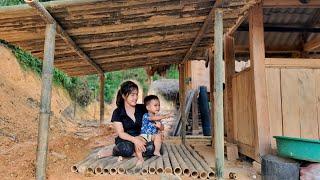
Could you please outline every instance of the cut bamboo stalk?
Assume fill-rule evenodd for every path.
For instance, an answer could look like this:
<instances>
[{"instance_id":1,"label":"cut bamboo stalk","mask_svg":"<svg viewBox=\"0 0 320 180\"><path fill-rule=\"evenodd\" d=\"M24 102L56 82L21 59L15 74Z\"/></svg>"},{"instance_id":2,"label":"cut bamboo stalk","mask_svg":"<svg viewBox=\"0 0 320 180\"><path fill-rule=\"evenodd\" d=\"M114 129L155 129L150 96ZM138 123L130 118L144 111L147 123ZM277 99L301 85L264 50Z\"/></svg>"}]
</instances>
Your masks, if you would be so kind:
<instances>
[{"instance_id":1,"label":"cut bamboo stalk","mask_svg":"<svg viewBox=\"0 0 320 180\"><path fill-rule=\"evenodd\" d=\"M89 153L86 158L76 164L71 166L71 171L75 173L79 172L78 169L79 166L93 157L97 155L98 151L102 149L103 148L98 148L94 150Z\"/></svg>"},{"instance_id":2,"label":"cut bamboo stalk","mask_svg":"<svg viewBox=\"0 0 320 180\"><path fill-rule=\"evenodd\" d=\"M85 173L85 175L87 175L91 176L95 174L94 172L95 168L100 161L104 159L96 159L96 161L89 165L86 170Z\"/></svg>"},{"instance_id":3,"label":"cut bamboo stalk","mask_svg":"<svg viewBox=\"0 0 320 180\"><path fill-rule=\"evenodd\" d=\"M183 173L182 172L181 168L176 158L174 153L173 152L170 144L167 144L168 153L169 153L170 162L171 162L174 174L179 176Z\"/></svg>"},{"instance_id":4,"label":"cut bamboo stalk","mask_svg":"<svg viewBox=\"0 0 320 180\"><path fill-rule=\"evenodd\" d=\"M154 160L158 157L154 156L145 161L144 162L142 165L142 167L140 173L142 175L146 175L148 172L148 168L150 163L154 161Z\"/></svg>"},{"instance_id":5,"label":"cut bamboo stalk","mask_svg":"<svg viewBox=\"0 0 320 180\"><path fill-rule=\"evenodd\" d=\"M148 169L149 174L155 174L156 172L156 163L159 158L160 157L156 156L157 158L151 162L150 163Z\"/></svg>"},{"instance_id":6,"label":"cut bamboo stalk","mask_svg":"<svg viewBox=\"0 0 320 180\"><path fill-rule=\"evenodd\" d=\"M207 179L207 175L208 177L207 173L203 168L200 163L196 160L186 148L185 146L181 145L180 145L182 149L186 155L186 157L188 157L195 167L199 174L199 177L202 179Z\"/></svg>"},{"instance_id":7,"label":"cut bamboo stalk","mask_svg":"<svg viewBox=\"0 0 320 180\"><path fill-rule=\"evenodd\" d=\"M163 146L164 153L163 154L164 171L166 174L170 174L172 173L172 169L171 164L169 159L168 150L166 144L161 145Z\"/></svg>"},{"instance_id":8,"label":"cut bamboo stalk","mask_svg":"<svg viewBox=\"0 0 320 180\"><path fill-rule=\"evenodd\" d=\"M78 172L81 173L85 173L88 167L89 166L97 160L98 159L94 156L92 157L78 167Z\"/></svg>"},{"instance_id":9,"label":"cut bamboo stalk","mask_svg":"<svg viewBox=\"0 0 320 180\"><path fill-rule=\"evenodd\" d=\"M184 157L184 160L186 164L189 168L190 169L190 173L191 177L196 178L198 178L199 174L197 170L196 169L193 164L184 152L181 147L182 146L177 145L179 146L176 146L177 149L181 157Z\"/></svg>"},{"instance_id":10,"label":"cut bamboo stalk","mask_svg":"<svg viewBox=\"0 0 320 180\"><path fill-rule=\"evenodd\" d=\"M163 157L162 156L158 158L156 162L156 173L158 174L162 174L164 170L163 167Z\"/></svg>"},{"instance_id":11,"label":"cut bamboo stalk","mask_svg":"<svg viewBox=\"0 0 320 180\"><path fill-rule=\"evenodd\" d=\"M190 175L190 170L183 159L178 152L178 151L175 145L171 145L171 150L172 148L173 153L177 160L182 170L182 174L189 177Z\"/></svg>"},{"instance_id":12,"label":"cut bamboo stalk","mask_svg":"<svg viewBox=\"0 0 320 180\"><path fill-rule=\"evenodd\" d=\"M188 151L192 154L194 158L196 158L199 163L201 164L205 171L207 171L208 175L208 177L209 179L213 179L215 177L215 173L209 166L205 161L204 159L200 157L200 155L193 150L189 145L184 146L186 147Z\"/></svg>"},{"instance_id":13,"label":"cut bamboo stalk","mask_svg":"<svg viewBox=\"0 0 320 180\"><path fill-rule=\"evenodd\" d=\"M117 169L118 174L125 174L127 170L131 169L132 168L136 165L137 161L137 158L135 157L129 160L125 163L121 164Z\"/></svg>"},{"instance_id":14,"label":"cut bamboo stalk","mask_svg":"<svg viewBox=\"0 0 320 180\"><path fill-rule=\"evenodd\" d=\"M108 168L110 176L111 175L116 175L118 171L117 170L120 165L127 162L128 160L129 159L124 159L121 161L119 161L114 164L111 164L110 168Z\"/></svg>"},{"instance_id":15,"label":"cut bamboo stalk","mask_svg":"<svg viewBox=\"0 0 320 180\"><path fill-rule=\"evenodd\" d=\"M104 167L102 169L102 174L110 174L109 169L110 171L111 166L113 166L116 162L117 164L118 158L116 155L110 162L103 164L102 163L100 167Z\"/></svg>"},{"instance_id":16,"label":"cut bamboo stalk","mask_svg":"<svg viewBox=\"0 0 320 180\"><path fill-rule=\"evenodd\" d=\"M117 161L118 157L114 157L113 155L110 159L103 161L99 162L95 168L95 174L103 174L104 172L104 168L106 165L115 163ZM106 175L108 172L107 170Z\"/></svg>"}]
</instances>

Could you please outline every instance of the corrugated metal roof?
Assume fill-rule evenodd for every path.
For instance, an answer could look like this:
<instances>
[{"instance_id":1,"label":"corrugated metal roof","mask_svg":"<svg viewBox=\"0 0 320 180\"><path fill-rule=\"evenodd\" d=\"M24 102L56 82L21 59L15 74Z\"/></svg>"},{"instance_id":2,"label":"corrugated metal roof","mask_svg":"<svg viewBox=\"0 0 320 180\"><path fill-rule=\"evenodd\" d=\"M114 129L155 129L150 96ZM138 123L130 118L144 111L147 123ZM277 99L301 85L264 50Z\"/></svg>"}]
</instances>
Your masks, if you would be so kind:
<instances>
[{"instance_id":1,"label":"corrugated metal roof","mask_svg":"<svg viewBox=\"0 0 320 180\"><path fill-rule=\"evenodd\" d=\"M264 24L269 25L276 25L285 26L289 25L298 26L302 26L311 25L315 27L320 27L320 17L313 17L317 14L320 15L320 9L312 8L264 8ZM302 45L301 42L300 37L302 33L298 32L265 32L265 41L266 51L272 52L275 48L285 50L300 50ZM241 31L236 33L236 44L243 46L248 46L249 42L248 41L248 32ZM320 38L320 33L307 33L307 42L315 38ZM248 19L243 23L248 25ZM320 51L319 49L314 51Z\"/></svg>"}]
</instances>

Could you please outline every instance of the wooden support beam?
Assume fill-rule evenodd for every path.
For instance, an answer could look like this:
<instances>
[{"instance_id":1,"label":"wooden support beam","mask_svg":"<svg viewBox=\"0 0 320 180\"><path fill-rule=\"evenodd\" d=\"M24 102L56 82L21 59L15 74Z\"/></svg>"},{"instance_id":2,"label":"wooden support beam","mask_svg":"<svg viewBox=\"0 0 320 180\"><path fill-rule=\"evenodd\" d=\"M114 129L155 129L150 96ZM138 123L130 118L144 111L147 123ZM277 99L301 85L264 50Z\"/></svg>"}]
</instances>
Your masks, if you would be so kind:
<instances>
[{"instance_id":1,"label":"wooden support beam","mask_svg":"<svg viewBox=\"0 0 320 180\"><path fill-rule=\"evenodd\" d=\"M227 140L232 143L234 143L235 139L234 129L233 116L233 105L232 84L232 78L235 73L235 53L234 38L230 36L226 35L224 38L224 50L225 70L225 111L225 115L227 130Z\"/></svg>"},{"instance_id":2,"label":"wooden support beam","mask_svg":"<svg viewBox=\"0 0 320 180\"><path fill-rule=\"evenodd\" d=\"M263 8L320 8L320 1L318 0L309 0L309 2L307 3L303 3L299 1L301 0L264 0L263 3Z\"/></svg>"},{"instance_id":3,"label":"wooden support beam","mask_svg":"<svg viewBox=\"0 0 320 180\"><path fill-rule=\"evenodd\" d=\"M304 26L290 25L272 24L264 24L264 32L305 32L314 33L318 33L320 32L320 28L316 27L312 27ZM249 26L246 24L245 24L238 27L237 31L249 31Z\"/></svg>"},{"instance_id":4,"label":"wooden support beam","mask_svg":"<svg viewBox=\"0 0 320 180\"><path fill-rule=\"evenodd\" d=\"M102 68L85 54L77 45L72 39L69 35L60 25L51 15L45 8L42 4L37 1L39 0L25 0L25 2L29 4L31 7L35 8L46 23L51 24L55 22L58 35L64 40L66 44L70 46L78 55L86 61L97 70L98 73L103 74L104 72Z\"/></svg>"},{"instance_id":5,"label":"wooden support beam","mask_svg":"<svg viewBox=\"0 0 320 180\"><path fill-rule=\"evenodd\" d=\"M181 119L181 133L182 143L185 144L186 128L186 123L187 119L185 111L186 108L185 103L186 96L185 89L186 88L185 83L186 79L185 78L185 70L186 72L185 64L180 64L179 67L179 95Z\"/></svg>"},{"instance_id":6,"label":"wooden support beam","mask_svg":"<svg viewBox=\"0 0 320 180\"><path fill-rule=\"evenodd\" d=\"M314 39L313 39L304 44L304 48L303 46L304 51L311 52L309 51L313 51L320 48L320 38L316 38Z\"/></svg>"},{"instance_id":7,"label":"wooden support beam","mask_svg":"<svg viewBox=\"0 0 320 180\"><path fill-rule=\"evenodd\" d=\"M54 54L55 48L56 24L48 24L46 27L45 37L44 52L44 57L42 71L42 81L40 105L40 112L38 130L37 158L36 163L36 180L42 180L46 179L46 171L47 159L48 145L49 123L51 112L51 96L52 88L53 68Z\"/></svg>"},{"instance_id":8,"label":"wooden support beam","mask_svg":"<svg viewBox=\"0 0 320 180\"><path fill-rule=\"evenodd\" d=\"M267 91L266 83L265 60L264 38L263 23L263 13L262 4L257 4L259 5L254 6L249 13L249 39L250 51L251 67L253 68L254 98L254 129L255 135L254 139L255 149L255 159L260 162L260 156L267 154L271 152L270 130L270 126L268 110L268 106Z\"/></svg>"},{"instance_id":9,"label":"wooden support beam","mask_svg":"<svg viewBox=\"0 0 320 180\"><path fill-rule=\"evenodd\" d=\"M195 40L193 42L191 46L184 57L181 63L186 63L184 62L188 61L191 56L193 52L197 47L201 40L203 36L206 32L207 28L210 22L211 24L213 20L214 10L215 12L215 7L213 7L210 12L206 19L205 19L204 23L198 33Z\"/></svg>"},{"instance_id":10,"label":"wooden support beam","mask_svg":"<svg viewBox=\"0 0 320 180\"><path fill-rule=\"evenodd\" d=\"M295 69L302 68L315 69L319 69L320 67L320 59L312 59L294 58L266 58L265 62L265 66L271 68L291 68Z\"/></svg>"},{"instance_id":11,"label":"wooden support beam","mask_svg":"<svg viewBox=\"0 0 320 180\"><path fill-rule=\"evenodd\" d=\"M104 124L104 97L105 81L105 77L103 73L101 76L100 74L100 100L99 98L100 104L100 125Z\"/></svg>"},{"instance_id":12,"label":"wooden support beam","mask_svg":"<svg viewBox=\"0 0 320 180\"><path fill-rule=\"evenodd\" d=\"M215 141L215 152L216 164L215 162L217 180L223 179L224 159L224 126L223 103L223 70L224 72L223 65L223 10L219 9L215 10L214 33L214 47L215 51L214 56L214 89L211 85L211 92L214 92L214 121L215 135L214 133Z\"/></svg>"}]
</instances>

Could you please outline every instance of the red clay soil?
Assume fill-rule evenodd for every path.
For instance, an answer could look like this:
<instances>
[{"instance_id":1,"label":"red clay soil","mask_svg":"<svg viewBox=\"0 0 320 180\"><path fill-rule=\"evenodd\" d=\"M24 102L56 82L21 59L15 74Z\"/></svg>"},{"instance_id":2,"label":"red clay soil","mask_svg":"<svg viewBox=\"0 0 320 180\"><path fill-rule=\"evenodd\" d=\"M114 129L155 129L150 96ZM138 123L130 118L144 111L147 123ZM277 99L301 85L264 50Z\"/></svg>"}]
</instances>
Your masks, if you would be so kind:
<instances>
[{"instance_id":1,"label":"red clay soil","mask_svg":"<svg viewBox=\"0 0 320 180\"><path fill-rule=\"evenodd\" d=\"M38 117L40 101L40 92L41 84L40 77L31 72L23 70L10 50L0 45L0 127L0 179L34 179L35 175L35 164L37 135ZM74 135L74 132L81 130L76 123L87 119L93 119L98 114L92 110L97 108L89 107L85 109L78 108L77 113L76 120L64 112L67 108L73 106L73 103L65 90L59 87L54 86L52 94L52 109L53 115L50 120L50 126L48 164L48 175L49 179L56 179L60 176L65 177L70 171L70 166L84 157L93 146L99 146L99 141L106 143L113 143L113 137L101 140L103 136L93 137L94 141L91 139L84 140ZM100 130L91 127L92 131L88 136L93 135L109 135L114 132L108 129ZM105 117L109 116L107 111ZM112 107L106 107L107 110ZM69 175L74 177L74 174Z\"/></svg>"}]
</instances>

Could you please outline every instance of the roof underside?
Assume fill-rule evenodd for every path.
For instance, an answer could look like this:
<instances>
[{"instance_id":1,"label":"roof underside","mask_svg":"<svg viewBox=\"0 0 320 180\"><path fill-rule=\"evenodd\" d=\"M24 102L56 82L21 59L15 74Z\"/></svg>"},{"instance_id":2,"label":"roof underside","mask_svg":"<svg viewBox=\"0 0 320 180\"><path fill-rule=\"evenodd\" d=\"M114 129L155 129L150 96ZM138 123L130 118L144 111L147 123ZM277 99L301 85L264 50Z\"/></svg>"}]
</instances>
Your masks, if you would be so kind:
<instances>
[{"instance_id":1,"label":"roof underside","mask_svg":"<svg viewBox=\"0 0 320 180\"><path fill-rule=\"evenodd\" d=\"M267 31L266 29L264 34L265 40L265 47L267 53L286 53L299 52L303 51L303 47L305 43L310 41L314 39L320 39L320 32L300 32L305 28L320 28L320 8L264 8L264 27L271 27L270 30L273 27L288 27L288 31L279 32L281 31ZM237 46L244 51L248 50L249 41L248 32L246 31L237 31L235 41ZM320 53L320 46L319 48L313 49L307 53ZM248 26L248 22L249 21L245 20L242 26ZM299 31L289 30L292 29L302 29Z\"/></svg>"},{"instance_id":2,"label":"roof underside","mask_svg":"<svg viewBox=\"0 0 320 180\"><path fill-rule=\"evenodd\" d=\"M105 71L112 71L136 67L161 65L179 63L183 58L195 39L210 11L214 6L215 0L150 0L146 1L142 0L136 0L132 1L128 0L109 1L97 0L79 0L77 1L55 1L43 3L46 8L50 13L81 49L96 63ZM19 46L23 49L42 59L43 54L45 23L34 9L26 5L15 6L0 8L0 38ZM61 70L72 76L88 75L97 73L93 66L76 54L74 50L66 44L60 36L56 36L55 60L53 65ZM224 18L224 31L226 31L234 26L239 18L246 14L249 7L248 2L253 0L231 0L229 6L225 7ZM205 49L213 44L213 23L210 23L207 33L203 37L193 54L191 58L204 56Z\"/></svg>"}]
</instances>

